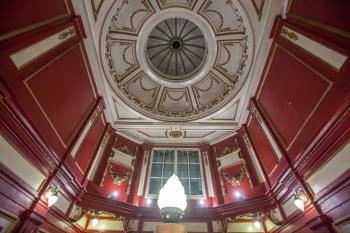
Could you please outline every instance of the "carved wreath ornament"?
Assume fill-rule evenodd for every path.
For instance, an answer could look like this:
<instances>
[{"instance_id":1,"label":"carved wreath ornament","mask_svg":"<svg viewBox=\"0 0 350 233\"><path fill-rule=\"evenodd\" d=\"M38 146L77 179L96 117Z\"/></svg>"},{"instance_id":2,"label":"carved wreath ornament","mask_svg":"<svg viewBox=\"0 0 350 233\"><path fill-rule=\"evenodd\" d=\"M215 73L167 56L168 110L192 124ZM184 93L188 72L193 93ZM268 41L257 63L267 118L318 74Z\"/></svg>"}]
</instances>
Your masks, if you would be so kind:
<instances>
[{"instance_id":1,"label":"carved wreath ornament","mask_svg":"<svg viewBox=\"0 0 350 233\"><path fill-rule=\"evenodd\" d=\"M117 175L112 169L112 167L109 163L108 168L108 173L110 176L112 180L113 184L117 184L119 186L123 184L121 183L123 183L129 178L130 172L130 171L125 174L121 176Z\"/></svg>"},{"instance_id":2,"label":"carved wreath ornament","mask_svg":"<svg viewBox=\"0 0 350 233\"><path fill-rule=\"evenodd\" d=\"M236 187L242 184L244 178L247 173L247 170L245 165L242 165L241 169L240 170L240 174L237 176L230 176L224 173L223 174L223 178L224 176L225 181L229 182L233 187Z\"/></svg>"}]
</instances>

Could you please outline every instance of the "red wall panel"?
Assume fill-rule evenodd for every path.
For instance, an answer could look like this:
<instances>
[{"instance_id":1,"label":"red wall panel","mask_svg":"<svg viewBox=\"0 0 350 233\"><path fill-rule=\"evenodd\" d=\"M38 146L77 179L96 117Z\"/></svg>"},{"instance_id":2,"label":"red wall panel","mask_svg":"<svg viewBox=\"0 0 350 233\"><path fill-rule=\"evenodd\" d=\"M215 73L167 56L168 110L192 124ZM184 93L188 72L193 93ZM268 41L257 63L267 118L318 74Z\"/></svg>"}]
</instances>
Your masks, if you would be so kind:
<instances>
[{"instance_id":1,"label":"red wall panel","mask_svg":"<svg viewBox=\"0 0 350 233\"><path fill-rule=\"evenodd\" d=\"M346 0L316 0L318 1L312 0L293 0L290 10L290 12L311 19L319 21L328 25L342 29L349 32L350 30L350 16L349 18L350 1Z\"/></svg>"},{"instance_id":2,"label":"red wall panel","mask_svg":"<svg viewBox=\"0 0 350 233\"><path fill-rule=\"evenodd\" d=\"M251 117L247 125L247 129L252 141L253 145L261 163L262 163L264 169L267 174L268 175L272 175L271 174L276 167L277 165L277 159L271 146L264 133L258 123L255 119L254 117Z\"/></svg>"},{"instance_id":3,"label":"red wall panel","mask_svg":"<svg viewBox=\"0 0 350 233\"><path fill-rule=\"evenodd\" d=\"M101 138L103 135L105 127L105 123L103 118L100 115L96 120L94 124L87 135L86 136L76 156L76 162L84 174L86 172L91 162L94 157L100 142Z\"/></svg>"},{"instance_id":4,"label":"red wall panel","mask_svg":"<svg viewBox=\"0 0 350 233\"><path fill-rule=\"evenodd\" d=\"M82 123L82 119L84 119L94 103L95 98L93 88L91 84L80 46L75 46L62 55L60 58L35 75L25 80L28 89L42 110L49 120L53 127L57 132L59 136L66 145L72 140L72 137Z\"/></svg>"},{"instance_id":5,"label":"red wall panel","mask_svg":"<svg viewBox=\"0 0 350 233\"><path fill-rule=\"evenodd\" d=\"M301 61L281 47L277 46L268 72L260 93L257 97L260 106L268 116L273 126L277 129L285 146L288 147L292 142L295 137L302 126L307 120L324 96L331 82L308 67Z\"/></svg>"},{"instance_id":6,"label":"red wall panel","mask_svg":"<svg viewBox=\"0 0 350 233\"><path fill-rule=\"evenodd\" d=\"M44 21L48 21L53 20L61 16L68 15L69 13L69 6L66 4L70 1L60 0L33 0L29 1L17 0L3 0L0 4L0 22L2 22L0 25L0 38L4 34L18 30L24 27L31 26L31 27L36 26L32 24L40 23Z\"/></svg>"}]
</instances>

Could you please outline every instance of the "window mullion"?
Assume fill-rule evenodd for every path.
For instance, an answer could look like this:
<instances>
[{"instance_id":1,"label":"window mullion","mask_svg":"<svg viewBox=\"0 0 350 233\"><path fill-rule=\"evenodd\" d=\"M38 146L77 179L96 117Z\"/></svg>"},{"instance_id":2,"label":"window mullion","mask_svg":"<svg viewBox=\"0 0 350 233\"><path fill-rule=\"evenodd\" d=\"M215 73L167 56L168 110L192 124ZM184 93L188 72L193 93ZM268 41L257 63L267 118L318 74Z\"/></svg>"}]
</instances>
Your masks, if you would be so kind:
<instances>
[{"instance_id":1,"label":"window mullion","mask_svg":"<svg viewBox=\"0 0 350 233\"><path fill-rule=\"evenodd\" d=\"M178 154L178 150L174 150L174 160L175 158L174 165L174 174L178 175L177 173L178 169L177 171L178 165L178 159L177 158Z\"/></svg>"}]
</instances>

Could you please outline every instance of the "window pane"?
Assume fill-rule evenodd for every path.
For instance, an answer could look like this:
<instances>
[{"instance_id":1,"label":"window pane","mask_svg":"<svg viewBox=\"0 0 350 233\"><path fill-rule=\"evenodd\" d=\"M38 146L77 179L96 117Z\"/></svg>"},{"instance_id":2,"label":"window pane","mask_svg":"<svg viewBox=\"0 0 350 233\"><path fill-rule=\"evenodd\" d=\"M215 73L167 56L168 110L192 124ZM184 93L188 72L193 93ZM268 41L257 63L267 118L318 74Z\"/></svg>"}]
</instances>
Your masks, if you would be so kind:
<instances>
[{"instance_id":1,"label":"window pane","mask_svg":"<svg viewBox=\"0 0 350 233\"><path fill-rule=\"evenodd\" d=\"M189 191L189 180L187 179L180 179L181 182L184 187L185 191L185 194L188 194L186 195L190 194Z\"/></svg>"},{"instance_id":2,"label":"window pane","mask_svg":"<svg viewBox=\"0 0 350 233\"><path fill-rule=\"evenodd\" d=\"M172 162L173 164L174 160L174 151L165 151L164 154L164 161L167 162Z\"/></svg>"},{"instance_id":3,"label":"window pane","mask_svg":"<svg viewBox=\"0 0 350 233\"><path fill-rule=\"evenodd\" d=\"M193 178L201 178L200 171L200 165L198 164L192 164L188 165L190 166L190 177Z\"/></svg>"},{"instance_id":4,"label":"window pane","mask_svg":"<svg viewBox=\"0 0 350 233\"><path fill-rule=\"evenodd\" d=\"M151 178L150 181L149 190L149 194L159 194L159 191L161 187L161 179L159 179Z\"/></svg>"},{"instance_id":5,"label":"window pane","mask_svg":"<svg viewBox=\"0 0 350 233\"><path fill-rule=\"evenodd\" d=\"M181 163L188 163L187 154L187 152L185 151L178 151L178 162Z\"/></svg>"},{"instance_id":6,"label":"window pane","mask_svg":"<svg viewBox=\"0 0 350 233\"><path fill-rule=\"evenodd\" d=\"M189 162L192 163L199 163L199 160L197 151L190 151L188 152L189 156Z\"/></svg>"},{"instance_id":7,"label":"window pane","mask_svg":"<svg viewBox=\"0 0 350 233\"><path fill-rule=\"evenodd\" d=\"M187 179L188 175L188 165L186 164L178 164L178 172L177 172L179 177L186 177Z\"/></svg>"},{"instance_id":8,"label":"window pane","mask_svg":"<svg viewBox=\"0 0 350 233\"><path fill-rule=\"evenodd\" d=\"M168 163L164 164L163 178L164 177L168 178L169 177L173 174L174 174L174 164L172 163Z\"/></svg>"},{"instance_id":9,"label":"window pane","mask_svg":"<svg viewBox=\"0 0 350 233\"><path fill-rule=\"evenodd\" d=\"M151 177L162 177L162 164L160 163L154 163L153 162L152 167Z\"/></svg>"},{"instance_id":10,"label":"window pane","mask_svg":"<svg viewBox=\"0 0 350 233\"><path fill-rule=\"evenodd\" d=\"M163 158L162 153L163 155L162 151L160 151L156 150L155 152L154 150L153 161L154 162L162 162L163 160Z\"/></svg>"},{"instance_id":11,"label":"window pane","mask_svg":"<svg viewBox=\"0 0 350 233\"><path fill-rule=\"evenodd\" d=\"M162 180L161 189L163 187L169 178L163 178Z\"/></svg>"},{"instance_id":12,"label":"window pane","mask_svg":"<svg viewBox=\"0 0 350 233\"><path fill-rule=\"evenodd\" d=\"M201 195L202 193L202 187L201 180L199 179L191 179L190 183L191 187L191 195Z\"/></svg>"}]
</instances>

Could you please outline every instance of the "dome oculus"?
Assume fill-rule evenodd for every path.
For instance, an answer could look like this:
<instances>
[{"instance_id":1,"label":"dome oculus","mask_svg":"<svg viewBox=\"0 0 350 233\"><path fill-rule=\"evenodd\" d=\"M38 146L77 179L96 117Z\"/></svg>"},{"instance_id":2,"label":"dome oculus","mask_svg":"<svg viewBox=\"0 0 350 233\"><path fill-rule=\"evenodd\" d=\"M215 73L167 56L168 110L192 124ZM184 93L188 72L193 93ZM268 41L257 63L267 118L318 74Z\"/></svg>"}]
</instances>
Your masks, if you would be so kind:
<instances>
[{"instance_id":1,"label":"dome oculus","mask_svg":"<svg viewBox=\"0 0 350 233\"><path fill-rule=\"evenodd\" d=\"M172 81L181 81L193 77L202 67L206 59L207 49L206 41L202 32L197 25L187 19L179 18L172 18L164 20L155 26L151 32L148 38L146 51L146 55L149 65L153 71L164 79Z\"/></svg>"}]
</instances>

